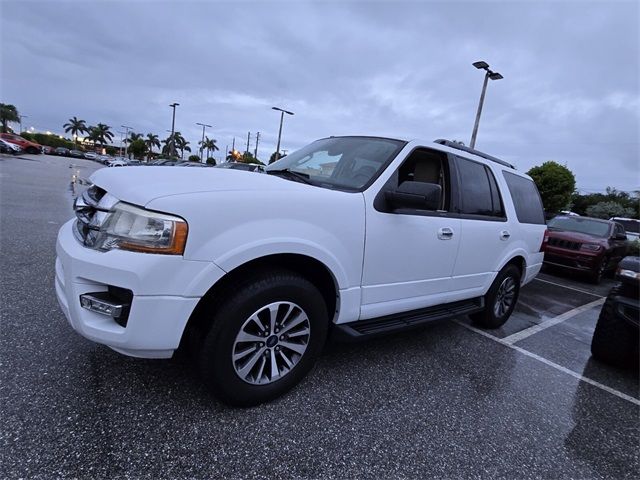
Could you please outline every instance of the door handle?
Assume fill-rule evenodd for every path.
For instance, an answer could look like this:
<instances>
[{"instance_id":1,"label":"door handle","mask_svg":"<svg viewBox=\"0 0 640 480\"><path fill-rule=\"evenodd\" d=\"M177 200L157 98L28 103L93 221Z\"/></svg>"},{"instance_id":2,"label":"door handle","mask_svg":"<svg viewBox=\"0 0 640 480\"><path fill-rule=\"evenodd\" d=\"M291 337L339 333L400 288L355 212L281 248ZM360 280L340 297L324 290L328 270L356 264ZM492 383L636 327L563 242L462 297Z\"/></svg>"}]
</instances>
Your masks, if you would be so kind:
<instances>
[{"instance_id":1,"label":"door handle","mask_svg":"<svg viewBox=\"0 0 640 480\"><path fill-rule=\"evenodd\" d=\"M502 240L506 240L510 238L510 234L508 231L504 230L500 232L500 239Z\"/></svg>"},{"instance_id":2,"label":"door handle","mask_svg":"<svg viewBox=\"0 0 640 480\"><path fill-rule=\"evenodd\" d=\"M442 240L448 240L452 238L454 234L454 233L452 229L448 227L443 227L438 230L438 238Z\"/></svg>"}]
</instances>

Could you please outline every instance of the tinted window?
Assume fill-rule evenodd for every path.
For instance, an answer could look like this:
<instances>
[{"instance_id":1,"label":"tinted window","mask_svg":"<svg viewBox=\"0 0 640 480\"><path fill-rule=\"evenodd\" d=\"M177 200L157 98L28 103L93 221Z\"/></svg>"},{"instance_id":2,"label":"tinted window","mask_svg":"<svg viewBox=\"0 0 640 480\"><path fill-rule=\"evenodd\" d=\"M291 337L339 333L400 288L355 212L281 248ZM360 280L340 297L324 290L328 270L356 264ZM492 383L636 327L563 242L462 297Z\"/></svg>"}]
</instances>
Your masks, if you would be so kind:
<instances>
[{"instance_id":1,"label":"tinted window","mask_svg":"<svg viewBox=\"0 0 640 480\"><path fill-rule=\"evenodd\" d=\"M541 224L545 223L542 203L537 189L533 181L503 170L504 177L508 186L515 208L518 221L522 223Z\"/></svg>"},{"instance_id":2,"label":"tinted window","mask_svg":"<svg viewBox=\"0 0 640 480\"><path fill-rule=\"evenodd\" d=\"M622 225L626 231L627 232L640 233L640 223L636 220L624 220L616 218L612 219L618 223Z\"/></svg>"},{"instance_id":3,"label":"tinted window","mask_svg":"<svg viewBox=\"0 0 640 480\"><path fill-rule=\"evenodd\" d=\"M491 185L486 167L482 164L457 157L457 164L460 179L461 197L460 213L466 214L492 216L501 215L499 203L497 206L497 212L494 208L494 201L495 195L492 191Z\"/></svg>"}]
</instances>

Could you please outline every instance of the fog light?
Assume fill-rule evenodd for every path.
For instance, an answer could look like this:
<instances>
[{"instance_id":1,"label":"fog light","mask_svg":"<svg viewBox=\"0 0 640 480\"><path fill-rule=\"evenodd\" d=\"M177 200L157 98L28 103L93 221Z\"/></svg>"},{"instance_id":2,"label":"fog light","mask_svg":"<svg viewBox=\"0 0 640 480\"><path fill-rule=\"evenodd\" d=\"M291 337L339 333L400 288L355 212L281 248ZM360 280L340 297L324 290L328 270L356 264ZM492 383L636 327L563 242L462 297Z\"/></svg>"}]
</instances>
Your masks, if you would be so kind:
<instances>
[{"instance_id":1,"label":"fog light","mask_svg":"<svg viewBox=\"0 0 640 480\"><path fill-rule=\"evenodd\" d=\"M115 319L119 318L127 305L113 301L109 292L97 292L80 295L80 302L82 307L94 312L112 317Z\"/></svg>"}]
</instances>

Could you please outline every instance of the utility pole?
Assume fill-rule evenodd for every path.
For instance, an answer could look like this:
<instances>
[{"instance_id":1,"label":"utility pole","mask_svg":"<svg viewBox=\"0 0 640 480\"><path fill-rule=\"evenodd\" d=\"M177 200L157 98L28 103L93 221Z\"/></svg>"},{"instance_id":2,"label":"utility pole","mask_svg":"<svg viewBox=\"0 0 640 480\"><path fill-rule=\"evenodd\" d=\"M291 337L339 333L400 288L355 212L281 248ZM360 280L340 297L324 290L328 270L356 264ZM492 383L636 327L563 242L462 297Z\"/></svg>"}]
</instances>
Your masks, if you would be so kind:
<instances>
[{"instance_id":1,"label":"utility pole","mask_svg":"<svg viewBox=\"0 0 640 480\"><path fill-rule=\"evenodd\" d=\"M203 161L203 152L204 148L203 147L205 136L205 128L207 127L212 128L212 126L210 125L205 124L201 123L196 123L196 125L198 125L202 126L202 139L200 147L200 158L201 164Z\"/></svg>"},{"instance_id":2,"label":"utility pole","mask_svg":"<svg viewBox=\"0 0 640 480\"><path fill-rule=\"evenodd\" d=\"M483 86L479 103L471 139L470 146L473 149L475 146L477 134L479 123L484 101L486 90L489 79L494 80L498 80L504 78L500 73L491 71L487 63L483 61L473 62L473 66L479 69L484 69L486 72L484 79Z\"/></svg>"},{"instance_id":3,"label":"utility pole","mask_svg":"<svg viewBox=\"0 0 640 480\"><path fill-rule=\"evenodd\" d=\"M254 157L257 161L257 155L259 140L260 136L260 132L257 132L256 136L256 140L254 153Z\"/></svg>"},{"instance_id":4,"label":"utility pole","mask_svg":"<svg viewBox=\"0 0 640 480\"><path fill-rule=\"evenodd\" d=\"M248 153L249 153L249 149L250 139L251 134L252 133L248 132L247 141L246 150L244 150Z\"/></svg>"},{"instance_id":5,"label":"utility pole","mask_svg":"<svg viewBox=\"0 0 640 480\"><path fill-rule=\"evenodd\" d=\"M123 128L125 128L125 157L129 158L128 157L128 148L126 140L128 139L128 134L129 130L132 130L133 128L128 126L122 125L120 126Z\"/></svg>"},{"instance_id":6,"label":"utility pole","mask_svg":"<svg viewBox=\"0 0 640 480\"><path fill-rule=\"evenodd\" d=\"M175 128L175 111L177 106L179 106L179 103L173 102L175 103L168 105L173 108L172 120L171 137L171 141L170 156L175 156L175 142L174 138Z\"/></svg>"}]
</instances>

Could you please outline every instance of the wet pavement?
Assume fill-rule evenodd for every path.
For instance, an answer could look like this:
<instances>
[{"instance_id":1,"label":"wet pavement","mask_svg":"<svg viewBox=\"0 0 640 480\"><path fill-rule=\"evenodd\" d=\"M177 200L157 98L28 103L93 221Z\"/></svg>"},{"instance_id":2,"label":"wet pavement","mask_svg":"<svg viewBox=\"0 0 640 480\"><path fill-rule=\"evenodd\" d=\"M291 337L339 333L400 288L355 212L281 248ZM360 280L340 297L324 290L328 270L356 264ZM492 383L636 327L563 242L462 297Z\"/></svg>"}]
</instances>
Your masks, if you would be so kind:
<instances>
[{"instance_id":1,"label":"wet pavement","mask_svg":"<svg viewBox=\"0 0 640 480\"><path fill-rule=\"evenodd\" d=\"M89 161L42 156L21 159L0 156L0 475L4 478L489 478L633 478L640 472L638 374L611 368L590 358L589 345L602 300L614 281L607 279L599 287L555 272L545 273L523 289L517 310L504 327L495 331L477 331L466 318L430 324L423 329L360 344L329 344L316 369L290 394L272 403L249 409L232 409L217 402L202 387L189 359L147 360L128 358L82 338L72 331L58 308L54 291L55 236L60 225L72 216L70 181L73 173L82 178L101 166Z\"/></svg>"}]
</instances>

